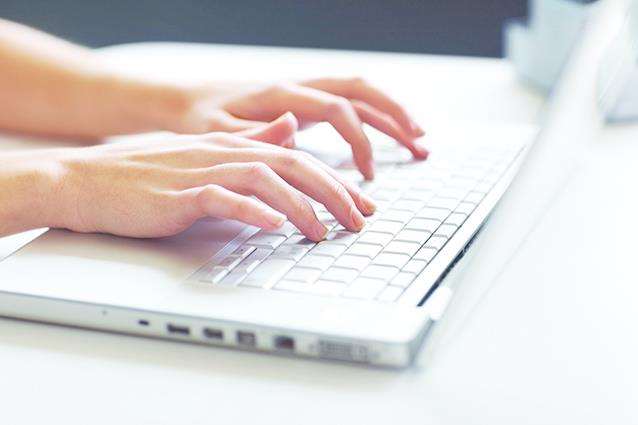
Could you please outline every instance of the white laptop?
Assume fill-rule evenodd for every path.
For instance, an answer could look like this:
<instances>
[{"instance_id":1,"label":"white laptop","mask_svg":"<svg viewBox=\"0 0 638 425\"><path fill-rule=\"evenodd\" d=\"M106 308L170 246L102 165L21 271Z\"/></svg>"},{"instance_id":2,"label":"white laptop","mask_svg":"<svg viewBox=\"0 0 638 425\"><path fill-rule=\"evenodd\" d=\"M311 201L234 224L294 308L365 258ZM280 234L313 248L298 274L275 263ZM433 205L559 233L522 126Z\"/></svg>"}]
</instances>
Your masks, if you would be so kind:
<instances>
[{"instance_id":1,"label":"white laptop","mask_svg":"<svg viewBox=\"0 0 638 425\"><path fill-rule=\"evenodd\" d=\"M580 84L574 84L573 69L565 78L548 111L549 125L533 143L535 131L521 128L451 129L442 131L429 159L423 163L398 160L381 148L377 180L364 186L380 207L361 234L345 232L321 205L315 204L319 218L331 229L328 239L317 244L305 239L290 223L271 233L230 221L205 219L178 236L153 240L137 240L97 234L78 234L61 230L50 230L0 263L0 315L32 320L269 353L396 367L409 366L432 325L442 315L451 298L463 292L453 290L461 282L448 276L451 269L468 266L462 260L466 252L480 249L473 257L486 263L477 275L486 276L497 272L527 228L507 223L514 214L526 216L528 225L540 211L539 207L565 180L552 177L541 193L537 189L545 177L565 169L564 155L579 142L574 137L595 124L583 119L581 103L587 100L587 76L578 71ZM473 244L482 228L489 236L506 238L510 245L483 241ZM486 222L514 180L511 192L499 207L499 218L485 227ZM597 60L591 55L584 55L580 62ZM463 280L471 280L474 273L463 273Z\"/></svg>"}]
</instances>

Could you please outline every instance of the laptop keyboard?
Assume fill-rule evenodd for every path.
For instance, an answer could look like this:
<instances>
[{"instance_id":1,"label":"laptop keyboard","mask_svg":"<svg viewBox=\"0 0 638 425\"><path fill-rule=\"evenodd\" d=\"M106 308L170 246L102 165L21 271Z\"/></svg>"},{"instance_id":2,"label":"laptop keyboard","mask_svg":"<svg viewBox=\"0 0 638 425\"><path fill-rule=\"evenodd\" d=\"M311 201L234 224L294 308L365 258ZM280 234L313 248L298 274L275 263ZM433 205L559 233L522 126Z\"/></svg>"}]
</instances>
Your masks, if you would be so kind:
<instances>
[{"instance_id":1,"label":"laptop keyboard","mask_svg":"<svg viewBox=\"0 0 638 425\"><path fill-rule=\"evenodd\" d=\"M311 201L319 219L330 230L325 240L317 243L305 238L289 221L275 231L260 230L232 253L219 262L207 264L195 274L201 283L226 287L243 287L385 302L395 302L452 237L503 174L520 151L522 147L484 146L470 152L450 150L422 162L390 164L381 167L374 182L364 184L363 188L377 203L378 209L360 233L346 231L322 205Z\"/></svg>"}]
</instances>

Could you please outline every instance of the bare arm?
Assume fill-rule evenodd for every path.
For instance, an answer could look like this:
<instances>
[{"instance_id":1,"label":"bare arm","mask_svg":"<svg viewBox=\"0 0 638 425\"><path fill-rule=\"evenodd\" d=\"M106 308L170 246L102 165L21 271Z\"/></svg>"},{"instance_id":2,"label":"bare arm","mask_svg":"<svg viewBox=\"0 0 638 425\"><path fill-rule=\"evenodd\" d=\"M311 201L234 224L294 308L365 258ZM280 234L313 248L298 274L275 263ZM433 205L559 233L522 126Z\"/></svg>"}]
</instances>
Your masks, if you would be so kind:
<instances>
[{"instance_id":1,"label":"bare arm","mask_svg":"<svg viewBox=\"0 0 638 425\"><path fill-rule=\"evenodd\" d=\"M258 127L289 111L295 114L303 127L322 121L329 122L351 146L355 162L366 178L373 178L373 167L371 146L362 128L364 122L389 135L411 151L416 158L425 158L428 152L415 141L425 133L398 102L360 78L329 78L265 85L211 83L200 86L179 86L148 81L109 71L92 50L62 40L19 24L0 20L0 129L65 137L95 139L110 135L159 130L167 130L181 133L232 132ZM254 72L260 72L257 63Z\"/></svg>"},{"instance_id":2,"label":"bare arm","mask_svg":"<svg viewBox=\"0 0 638 425\"><path fill-rule=\"evenodd\" d=\"M0 19L0 128L13 131L77 138L97 138L108 135L139 132L158 128L161 121L174 109L184 109L178 103L183 100L176 88L129 79L106 71L92 50L70 43L25 26Z\"/></svg>"}]
</instances>

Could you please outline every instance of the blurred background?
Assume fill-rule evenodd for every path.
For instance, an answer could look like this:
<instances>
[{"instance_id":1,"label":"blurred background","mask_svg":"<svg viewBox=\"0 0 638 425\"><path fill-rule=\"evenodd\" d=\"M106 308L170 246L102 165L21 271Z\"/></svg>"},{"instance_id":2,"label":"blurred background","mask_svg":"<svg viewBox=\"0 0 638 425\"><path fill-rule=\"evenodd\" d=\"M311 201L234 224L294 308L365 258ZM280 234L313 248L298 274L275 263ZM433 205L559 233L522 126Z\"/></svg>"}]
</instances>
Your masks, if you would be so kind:
<instances>
[{"instance_id":1,"label":"blurred background","mask_svg":"<svg viewBox=\"0 0 638 425\"><path fill-rule=\"evenodd\" d=\"M156 0L0 0L0 17L28 24L77 42L95 47L137 41L184 41L369 50L485 56L502 56L502 40L501 29L505 19L526 15L526 0L246 0L184 0L178 1Z\"/></svg>"}]
</instances>

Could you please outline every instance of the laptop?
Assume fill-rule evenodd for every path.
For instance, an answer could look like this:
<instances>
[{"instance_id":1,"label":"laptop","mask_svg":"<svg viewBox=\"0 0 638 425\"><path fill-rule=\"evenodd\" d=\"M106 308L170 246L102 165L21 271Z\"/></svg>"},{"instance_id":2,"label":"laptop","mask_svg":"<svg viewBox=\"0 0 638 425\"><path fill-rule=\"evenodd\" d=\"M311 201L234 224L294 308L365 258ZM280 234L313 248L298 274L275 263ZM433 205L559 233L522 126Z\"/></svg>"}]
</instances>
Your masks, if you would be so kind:
<instances>
[{"instance_id":1,"label":"laptop","mask_svg":"<svg viewBox=\"0 0 638 425\"><path fill-rule=\"evenodd\" d=\"M52 229L0 262L0 315L9 317L244 350L389 367L403 367L411 364L431 329L454 297L461 296L460 283L472 285L473 275L488 281L500 270L568 176L570 152L585 138L595 135L596 120L586 119L594 72L581 72L584 67L594 67L597 60L590 46L580 46L546 111L546 126L538 133L531 128L498 126L484 129L445 127L430 137L437 138L428 161L416 162L396 157L396 149L377 147L378 171L376 180L362 185L380 206L361 233L346 232L320 204L314 203L319 218L331 229L326 240L317 244L307 240L289 222L276 231L268 232L232 221L210 219L202 220L178 236L151 240L130 239L100 234L81 234ZM465 262L466 253L472 253L476 261ZM449 273L467 267L466 273ZM303 138L319 137L308 132ZM512 217L527 219L512 223Z\"/></svg>"}]
</instances>

